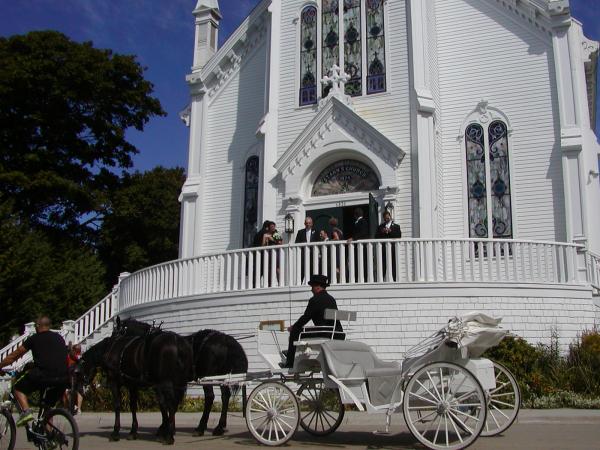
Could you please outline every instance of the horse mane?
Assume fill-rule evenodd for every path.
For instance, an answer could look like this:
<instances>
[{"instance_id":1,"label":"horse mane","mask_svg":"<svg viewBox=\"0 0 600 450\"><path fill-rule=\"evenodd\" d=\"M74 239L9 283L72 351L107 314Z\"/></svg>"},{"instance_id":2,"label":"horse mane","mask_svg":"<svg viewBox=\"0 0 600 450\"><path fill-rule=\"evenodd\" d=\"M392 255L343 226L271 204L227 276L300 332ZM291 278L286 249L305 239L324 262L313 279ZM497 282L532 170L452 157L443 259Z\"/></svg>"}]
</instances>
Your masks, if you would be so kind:
<instances>
[{"instance_id":1,"label":"horse mane","mask_svg":"<svg viewBox=\"0 0 600 450\"><path fill-rule=\"evenodd\" d=\"M102 359L112 341L113 337L107 337L95 344L87 350L82 354L81 359L90 364L95 365L99 365Z\"/></svg>"}]
</instances>

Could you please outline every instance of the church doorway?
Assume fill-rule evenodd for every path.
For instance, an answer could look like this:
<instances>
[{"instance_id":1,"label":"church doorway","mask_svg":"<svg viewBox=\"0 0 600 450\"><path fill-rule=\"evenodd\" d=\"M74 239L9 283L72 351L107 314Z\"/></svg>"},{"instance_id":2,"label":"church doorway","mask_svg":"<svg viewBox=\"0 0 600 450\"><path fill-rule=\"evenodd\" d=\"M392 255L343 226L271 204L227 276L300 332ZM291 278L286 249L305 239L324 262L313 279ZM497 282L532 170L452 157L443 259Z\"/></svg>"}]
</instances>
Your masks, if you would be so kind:
<instances>
[{"instance_id":1,"label":"church doorway","mask_svg":"<svg viewBox=\"0 0 600 450\"><path fill-rule=\"evenodd\" d=\"M335 217L338 221L338 227L344 232L344 238L350 237L351 232L354 219L354 210L359 206L363 211L363 217L369 222L369 203L350 206L307 210L306 215L313 218L314 228L319 231L322 230L326 230L330 235L330 230L329 221L331 217Z\"/></svg>"}]
</instances>

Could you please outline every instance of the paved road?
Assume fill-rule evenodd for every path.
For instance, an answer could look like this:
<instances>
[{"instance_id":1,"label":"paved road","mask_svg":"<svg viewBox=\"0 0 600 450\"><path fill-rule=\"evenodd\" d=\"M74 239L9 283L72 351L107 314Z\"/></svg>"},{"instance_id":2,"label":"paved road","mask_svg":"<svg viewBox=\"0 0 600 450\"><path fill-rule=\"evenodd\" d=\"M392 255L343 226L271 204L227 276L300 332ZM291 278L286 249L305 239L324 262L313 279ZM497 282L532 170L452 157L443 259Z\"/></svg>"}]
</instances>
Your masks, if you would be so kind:
<instances>
[{"instance_id":1,"label":"paved road","mask_svg":"<svg viewBox=\"0 0 600 450\"><path fill-rule=\"evenodd\" d=\"M471 448L477 450L509 449L514 450L528 449L563 450L600 450L600 410L523 410L515 424L502 436L487 438L480 437ZM393 415L391 436L372 435L372 431L383 425L384 416L353 412L348 412L339 430L326 438L316 438L300 430L286 446L286 450L299 449L303 450L320 449L387 449L391 450L410 449L424 449L411 435L405 426L402 415ZM113 415L105 413L85 413L77 417L82 437L80 446L81 450L112 449L161 449L162 445L154 441L153 433L160 421L159 415L155 413L141 413L138 421L141 425L139 441L109 442L107 438L112 429ZM248 432L241 413L230 413L227 434L222 437L214 437L209 434L203 437L192 437L191 433L201 414L179 413L177 417L178 429L174 448L181 449L239 450L262 447L257 444ZM20 429L16 449L32 449L24 440L24 432ZM130 423L130 414L123 414L122 423L127 427ZM209 426L215 426L219 414L213 413ZM121 436L126 435L126 429Z\"/></svg>"}]
</instances>

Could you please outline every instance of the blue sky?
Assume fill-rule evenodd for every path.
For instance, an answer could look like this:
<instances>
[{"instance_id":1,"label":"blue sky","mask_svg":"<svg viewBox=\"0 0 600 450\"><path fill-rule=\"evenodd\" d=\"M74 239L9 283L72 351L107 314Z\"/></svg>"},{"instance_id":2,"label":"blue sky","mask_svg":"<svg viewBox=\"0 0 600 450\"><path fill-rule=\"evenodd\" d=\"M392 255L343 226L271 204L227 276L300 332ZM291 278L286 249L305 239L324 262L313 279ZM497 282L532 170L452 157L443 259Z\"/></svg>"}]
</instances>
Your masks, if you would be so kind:
<instances>
[{"instance_id":1,"label":"blue sky","mask_svg":"<svg viewBox=\"0 0 600 450\"><path fill-rule=\"evenodd\" d=\"M191 13L197 0L0 0L0 36L26 33L33 30L52 29L60 31L76 41L92 40L98 48L110 48L119 53L135 54L142 65L147 67L146 78L155 84L155 92L169 116L151 120L143 133L134 132L128 133L131 140L141 151L134 159L134 168L143 171L159 165L170 167L187 165L188 131L177 115L188 103L188 92L184 76L189 73L193 54L193 17ZM257 4L259 0L218 0L224 17L221 23L220 38L221 43L238 26L250 10ZM583 22L586 36L600 41L600 0L571 0L572 15Z\"/></svg>"}]
</instances>

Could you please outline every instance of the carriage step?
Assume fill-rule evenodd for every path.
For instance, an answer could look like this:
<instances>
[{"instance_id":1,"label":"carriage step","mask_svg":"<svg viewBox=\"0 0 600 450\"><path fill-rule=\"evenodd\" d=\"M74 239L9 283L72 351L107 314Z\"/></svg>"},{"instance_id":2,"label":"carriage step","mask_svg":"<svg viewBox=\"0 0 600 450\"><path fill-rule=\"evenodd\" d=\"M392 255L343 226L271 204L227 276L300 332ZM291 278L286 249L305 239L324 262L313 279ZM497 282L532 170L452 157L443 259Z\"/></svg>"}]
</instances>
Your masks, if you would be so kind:
<instances>
[{"instance_id":1,"label":"carriage step","mask_svg":"<svg viewBox=\"0 0 600 450\"><path fill-rule=\"evenodd\" d=\"M376 430L372 432L372 434L380 436L388 436L392 434L390 431L384 431Z\"/></svg>"}]
</instances>

